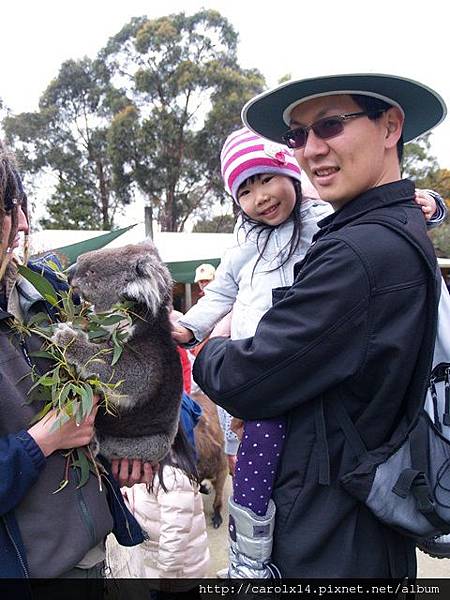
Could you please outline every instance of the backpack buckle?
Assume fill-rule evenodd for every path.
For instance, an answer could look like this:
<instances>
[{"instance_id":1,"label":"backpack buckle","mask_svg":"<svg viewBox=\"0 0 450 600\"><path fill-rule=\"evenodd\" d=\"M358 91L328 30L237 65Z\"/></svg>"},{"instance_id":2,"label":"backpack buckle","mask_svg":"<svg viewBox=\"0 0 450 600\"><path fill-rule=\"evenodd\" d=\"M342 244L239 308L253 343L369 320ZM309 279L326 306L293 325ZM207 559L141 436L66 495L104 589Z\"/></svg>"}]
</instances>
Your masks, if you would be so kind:
<instances>
[{"instance_id":1,"label":"backpack buckle","mask_svg":"<svg viewBox=\"0 0 450 600\"><path fill-rule=\"evenodd\" d=\"M428 480L425 474L420 473L416 479L413 486L412 490L414 495L416 499L418 509L423 515L429 514L435 512L435 504L432 495L431 496Z\"/></svg>"}]
</instances>

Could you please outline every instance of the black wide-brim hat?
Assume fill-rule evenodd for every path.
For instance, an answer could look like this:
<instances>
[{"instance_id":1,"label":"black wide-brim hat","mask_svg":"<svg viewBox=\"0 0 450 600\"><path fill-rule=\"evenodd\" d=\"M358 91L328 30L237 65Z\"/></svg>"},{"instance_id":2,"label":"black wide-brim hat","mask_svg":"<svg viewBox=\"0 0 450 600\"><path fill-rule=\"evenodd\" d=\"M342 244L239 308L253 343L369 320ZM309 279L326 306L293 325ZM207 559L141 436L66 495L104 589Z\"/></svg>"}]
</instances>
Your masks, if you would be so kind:
<instances>
[{"instance_id":1,"label":"black wide-brim hat","mask_svg":"<svg viewBox=\"0 0 450 600\"><path fill-rule=\"evenodd\" d=\"M405 143L429 131L444 119L447 111L445 103L438 93L416 81L398 76L382 74L343 74L289 81L271 90L262 93L247 102L242 111L243 122L252 130L267 139L282 143L282 136L289 128L290 114L295 107L308 100L319 97L340 94L359 94L378 98L392 105L400 107L404 114L403 138Z\"/></svg>"}]
</instances>

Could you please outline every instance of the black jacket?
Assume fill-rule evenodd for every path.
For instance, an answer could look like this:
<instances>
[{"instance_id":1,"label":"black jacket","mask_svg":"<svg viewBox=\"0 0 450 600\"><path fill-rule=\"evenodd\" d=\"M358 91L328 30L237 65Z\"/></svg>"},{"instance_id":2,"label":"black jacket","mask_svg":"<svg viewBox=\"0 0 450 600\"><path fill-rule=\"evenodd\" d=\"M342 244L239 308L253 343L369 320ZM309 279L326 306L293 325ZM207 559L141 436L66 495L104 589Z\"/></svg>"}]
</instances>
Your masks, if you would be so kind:
<instances>
[{"instance_id":1,"label":"black jacket","mask_svg":"<svg viewBox=\"0 0 450 600\"><path fill-rule=\"evenodd\" d=\"M420 242L430 261L436 263L420 208L414 204L414 185L408 181L399 181L364 193L324 220L305 259L295 267L295 279L292 287L274 291L274 307L263 317L253 338L235 341L212 339L202 350L194 365L194 378L207 395L234 415L245 419L268 418L288 414L288 432L273 496L277 509L273 556L284 577L384 577L414 575L416 567L413 542L387 529L364 507L346 493L339 484L340 477L356 465L355 458L334 418L330 405L342 401L369 449L374 449L386 441L401 416L412 381L425 377L416 368L425 332L432 326L427 308L429 301L429 275L424 262L412 245L400 235L381 225L365 222L384 216L395 220Z\"/></svg>"}]
</instances>

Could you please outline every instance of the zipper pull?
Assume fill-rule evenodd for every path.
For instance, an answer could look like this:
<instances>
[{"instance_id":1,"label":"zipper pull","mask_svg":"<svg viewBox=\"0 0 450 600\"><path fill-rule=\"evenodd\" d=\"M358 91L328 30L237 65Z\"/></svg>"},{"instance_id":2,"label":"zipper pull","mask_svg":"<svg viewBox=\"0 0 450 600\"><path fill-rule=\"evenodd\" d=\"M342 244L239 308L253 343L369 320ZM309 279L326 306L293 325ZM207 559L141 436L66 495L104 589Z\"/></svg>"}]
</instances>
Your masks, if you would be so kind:
<instances>
[{"instance_id":1,"label":"zipper pull","mask_svg":"<svg viewBox=\"0 0 450 600\"><path fill-rule=\"evenodd\" d=\"M445 426L450 426L450 379L449 375L450 367L445 368L445 408L443 416L443 422Z\"/></svg>"},{"instance_id":2,"label":"zipper pull","mask_svg":"<svg viewBox=\"0 0 450 600\"><path fill-rule=\"evenodd\" d=\"M431 395L433 403L433 419L435 427L442 433L442 427L439 419L438 400L435 384L435 378L434 376L430 378L430 385Z\"/></svg>"}]
</instances>

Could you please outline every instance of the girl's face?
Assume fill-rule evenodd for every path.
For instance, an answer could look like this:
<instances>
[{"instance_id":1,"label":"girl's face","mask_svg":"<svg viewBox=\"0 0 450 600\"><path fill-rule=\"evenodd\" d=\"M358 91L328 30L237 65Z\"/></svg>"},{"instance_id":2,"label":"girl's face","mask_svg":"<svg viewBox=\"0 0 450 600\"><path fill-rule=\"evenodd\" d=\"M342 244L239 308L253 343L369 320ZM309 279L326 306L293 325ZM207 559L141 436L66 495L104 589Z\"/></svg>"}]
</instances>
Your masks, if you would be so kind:
<instances>
[{"instance_id":1,"label":"girl's face","mask_svg":"<svg viewBox=\"0 0 450 600\"><path fill-rule=\"evenodd\" d=\"M278 226L289 218L294 208L296 201L296 194L293 181L287 176L268 173L256 176L253 181L247 181L242 184L238 190L237 197L240 206L247 216L256 221L273 226Z\"/></svg>"}]
</instances>

